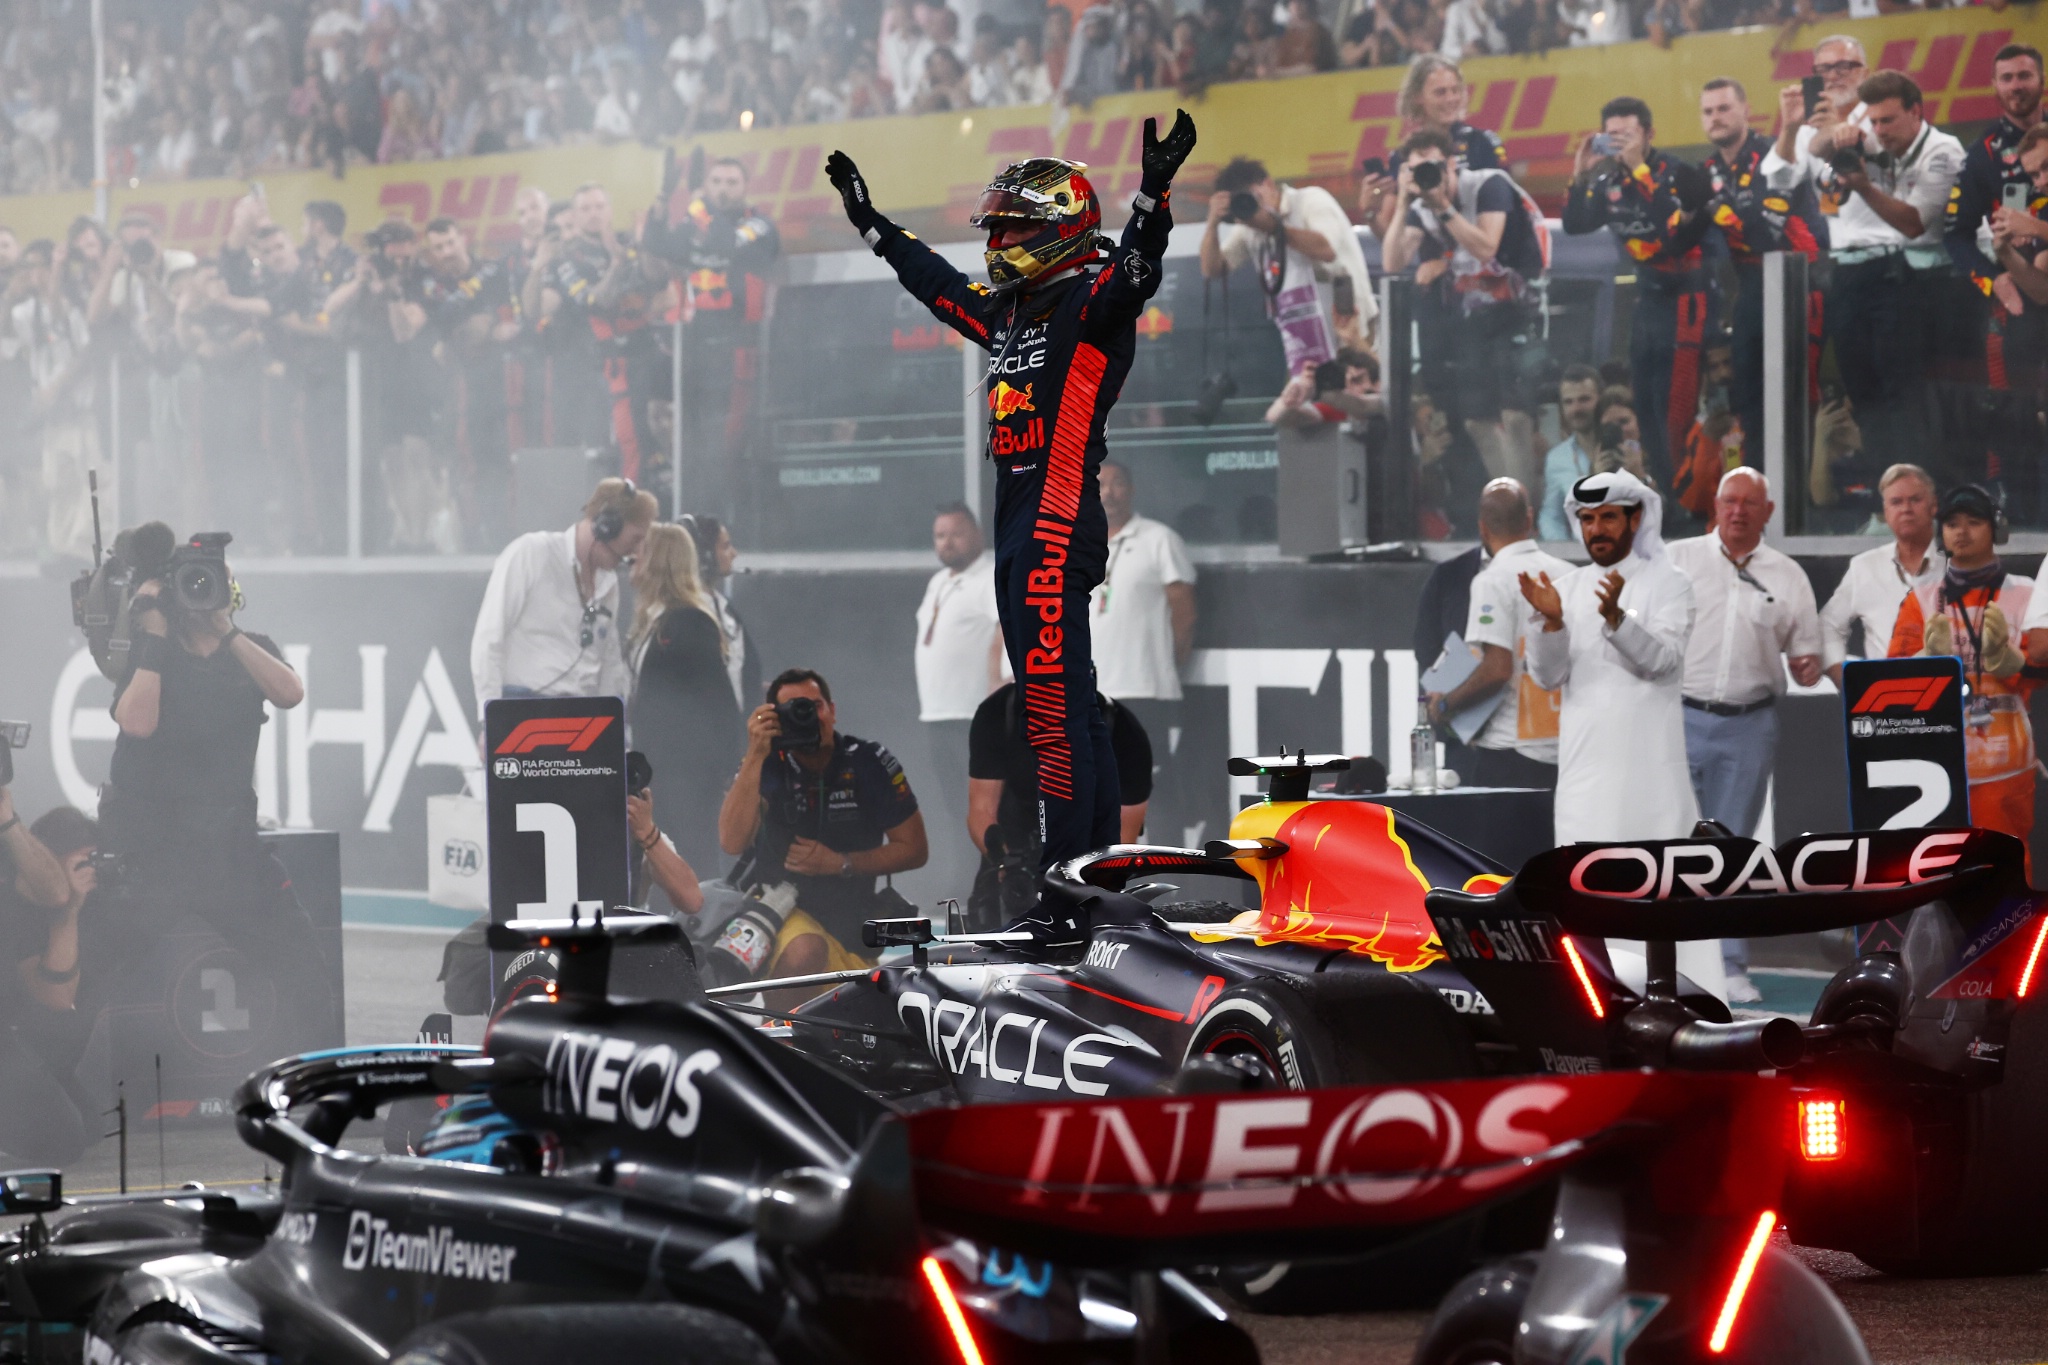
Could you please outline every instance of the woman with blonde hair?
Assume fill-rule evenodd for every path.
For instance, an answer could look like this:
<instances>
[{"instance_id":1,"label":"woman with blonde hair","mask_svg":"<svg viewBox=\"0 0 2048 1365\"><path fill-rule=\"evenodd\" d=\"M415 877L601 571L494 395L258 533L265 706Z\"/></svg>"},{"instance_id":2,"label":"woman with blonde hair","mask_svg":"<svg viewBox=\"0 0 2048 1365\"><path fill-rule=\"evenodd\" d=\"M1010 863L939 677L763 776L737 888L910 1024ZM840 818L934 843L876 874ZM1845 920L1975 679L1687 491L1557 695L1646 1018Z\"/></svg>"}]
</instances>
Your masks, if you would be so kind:
<instances>
[{"instance_id":1,"label":"woman with blonde hair","mask_svg":"<svg viewBox=\"0 0 2048 1365\"><path fill-rule=\"evenodd\" d=\"M1426 53L1415 58L1409 67L1397 100L1404 140L1422 130L1435 130L1450 140L1455 158L1462 169L1505 169L1501 141L1495 133L1475 127L1464 120L1469 91L1458 64L1441 55ZM1390 166L1384 174L1365 177L1361 184L1359 207L1383 243L1394 226L1396 166Z\"/></svg>"},{"instance_id":2,"label":"woman with blonde hair","mask_svg":"<svg viewBox=\"0 0 2048 1365\"><path fill-rule=\"evenodd\" d=\"M714 606L701 578L699 549L684 526L663 523L651 527L631 575L636 604L627 652L635 678L629 715L634 747L646 754L655 771L652 790L656 828L669 836L686 861L709 876L720 864L715 825L725 786L737 767L744 737L739 710L726 670L726 641Z\"/></svg>"}]
</instances>

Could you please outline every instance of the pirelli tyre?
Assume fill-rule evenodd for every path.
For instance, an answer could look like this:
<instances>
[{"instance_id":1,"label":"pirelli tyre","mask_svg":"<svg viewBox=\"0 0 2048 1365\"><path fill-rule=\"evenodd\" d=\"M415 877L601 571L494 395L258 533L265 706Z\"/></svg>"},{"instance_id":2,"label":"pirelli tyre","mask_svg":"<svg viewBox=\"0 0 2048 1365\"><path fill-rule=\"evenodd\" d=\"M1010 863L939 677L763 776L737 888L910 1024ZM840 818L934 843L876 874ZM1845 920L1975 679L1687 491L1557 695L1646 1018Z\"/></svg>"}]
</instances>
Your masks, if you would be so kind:
<instances>
[{"instance_id":1,"label":"pirelli tyre","mask_svg":"<svg viewBox=\"0 0 2048 1365\"><path fill-rule=\"evenodd\" d=\"M1941 1151L1946 1136L1946 1180L1941 1171L1922 1169L1921 1178L1931 1186L1918 1199L1913 1245L1864 1245L1850 1248L1860 1259L1883 1273L1905 1277L1932 1277L2025 1274L2048 1268L2048 1169L2043 1168L2042 1151L2048 1143L2048 1001L2038 997L2023 1003L2010 1028L2002 1080L1960 1098L1953 1130L1938 1136L1934 1151Z\"/></svg>"},{"instance_id":2,"label":"pirelli tyre","mask_svg":"<svg viewBox=\"0 0 2048 1365\"><path fill-rule=\"evenodd\" d=\"M1414 1365L1512 1365L1520 1320L1538 1268L1539 1258L1533 1254L1522 1254L1476 1270L1459 1281L1443 1299L1413 1357Z\"/></svg>"},{"instance_id":3,"label":"pirelli tyre","mask_svg":"<svg viewBox=\"0 0 2048 1365\"><path fill-rule=\"evenodd\" d=\"M726 1315L685 1305L579 1304L517 1307L454 1316L414 1332L391 1354L392 1365L557 1365L570 1361L603 1361L605 1365L776 1365L775 1358L756 1333Z\"/></svg>"},{"instance_id":4,"label":"pirelli tyre","mask_svg":"<svg viewBox=\"0 0 2048 1365\"><path fill-rule=\"evenodd\" d=\"M1376 969L1369 972L1334 972L1311 977L1272 977L1231 987L1216 999L1191 1037L1183 1067L1223 1061L1245 1076L1250 1088L1299 1090L1457 1078L1477 1074L1476 1060L1461 1027L1433 991L1412 980ZM1471 1216L1428 1227L1366 1256L1327 1262L1269 1263L1216 1268L1215 1285L1249 1310L1266 1313L1318 1313L1346 1309L1419 1306L1434 1302L1477 1259L1482 1222Z\"/></svg>"}]
</instances>

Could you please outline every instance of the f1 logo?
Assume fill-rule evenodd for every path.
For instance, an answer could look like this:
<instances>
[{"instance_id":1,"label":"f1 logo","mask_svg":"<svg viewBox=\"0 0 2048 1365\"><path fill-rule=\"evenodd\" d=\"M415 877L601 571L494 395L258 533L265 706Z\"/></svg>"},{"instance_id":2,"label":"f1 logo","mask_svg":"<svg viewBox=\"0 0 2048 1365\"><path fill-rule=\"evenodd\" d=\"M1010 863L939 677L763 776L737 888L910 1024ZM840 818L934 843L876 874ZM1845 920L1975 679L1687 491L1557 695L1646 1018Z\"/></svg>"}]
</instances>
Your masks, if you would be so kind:
<instances>
[{"instance_id":1,"label":"f1 logo","mask_svg":"<svg viewBox=\"0 0 2048 1365\"><path fill-rule=\"evenodd\" d=\"M360 1271L367 1263L372 1237L372 1219L370 1213L364 1210L352 1210L345 1246L343 1263L345 1270Z\"/></svg>"},{"instance_id":2,"label":"f1 logo","mask_svg":"<svg viewBox=\"0 0 2048 1365\"><path fill-rule=\"evenodd\" d=\"M518 724L495 750L496 754L525 754L540 748L563 748L573 753L586 751L609 726L612 718L608 716L593 717L562 717L529 719Z\"/></svg>"},{"instance_id":3,"label":"f1 logo","mask_svg":"<svg viewBox=\"0 0 2048 1365\"><path fill-rule=\"evenodd\" d=\"M1915 712L1925 712L1931 709L1944 692L1950 681L1948 675L1930 678L1896 678L1880 680L1868 687L1852 708L1852 714L1879 713L1895 708L1909 708Z\"/></svg>"}]
</instances>

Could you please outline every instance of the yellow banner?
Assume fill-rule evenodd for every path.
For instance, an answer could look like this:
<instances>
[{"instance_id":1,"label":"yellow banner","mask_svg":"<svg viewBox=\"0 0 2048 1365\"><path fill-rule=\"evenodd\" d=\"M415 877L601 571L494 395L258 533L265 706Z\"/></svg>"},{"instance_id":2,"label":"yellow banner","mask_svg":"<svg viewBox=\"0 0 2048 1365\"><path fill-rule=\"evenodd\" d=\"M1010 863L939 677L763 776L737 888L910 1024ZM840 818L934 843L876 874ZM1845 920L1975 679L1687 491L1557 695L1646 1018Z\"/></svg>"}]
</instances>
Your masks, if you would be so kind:
<instances>
[{"instance_id":1,"label":"yellow banner","mask_svg":"<svg viewBox=\"0 0 2048 1365\"><path fill-rule=\"evenodd\" d=\"M1595 127L1600 104L1617 94L1636 93L1652 105L1664 146L1698 145L1697 91L1710 78L1730 75L1747 86L1759 128L1769 132L1778 86L1809 73L1811 44L1830 31L1853 32L1870 53L1870 66L1905 70L1923 87L1930 117L1950 125L1995 117L1991 56L2008 40L2048 47L2048 24L2031 4L1996 13L1980 8L1913 13L1793 31L1759 29L1682 37L1665 50L1646 42L1467 61L1471 122L1500 133L1521 178L1539 195L1561 189L1576 138ZM821 169L826 153L842 147L861 164L884 211L929 237L965 238L967 208L1000 165L1032 154L1053 154L1088 163L1098 190L1114 205L1135 190L1144 117L1170 116L1177 99L1169 91L1106 97L1084 111L1018 107L707 135L699 141L708 155L736 155L750 166L752 197L781 227L791 249L835 249L855 244ZM305 202L331 198L346 207L352 234L393 216L421 225L440 215L463 221L486 247L515 237L510 208L518 188L531 183L560 198L587 180L608 185L623 226L659 193L661 150L623 145L570 147L475 158L350 169L344 177L301 171L265 178L273 218L295 230ZM1224 160L1255 155L1283 180L1325 183L1347 203L1359 159L1384 153L1401 138L1395 100L1403 71L1385 68L1214 87L1191 107L1202 139L1181 183L1202 189ZM205 252L219 243L242 182L210 180L120 187L111 198L115 215L137 207L159 220L167 245ZM26 238L59 237L72 218L91 209L89 192L0 199L0 219Z\"/></svg>"}]
</instances>

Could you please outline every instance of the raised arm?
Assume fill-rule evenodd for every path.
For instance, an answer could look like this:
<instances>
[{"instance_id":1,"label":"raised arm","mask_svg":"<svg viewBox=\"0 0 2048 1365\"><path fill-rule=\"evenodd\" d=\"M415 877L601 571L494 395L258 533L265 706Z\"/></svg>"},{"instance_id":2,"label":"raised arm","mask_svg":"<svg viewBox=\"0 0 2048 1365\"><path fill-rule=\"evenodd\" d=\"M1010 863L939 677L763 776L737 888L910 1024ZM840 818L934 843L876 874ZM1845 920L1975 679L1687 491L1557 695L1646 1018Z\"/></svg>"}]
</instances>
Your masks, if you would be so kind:
<instances>
[{"instance_id":1,"label":"raised arm","mask_svg":"<svg viewBox=\"0 0 2048 1365\"><path fill-rule=\"evenodd\" d=\"M973 283L937 253L882 215L873 205L865 179L847 154L836 150L827 158L826 169L829 180L839 192L848 219L875 253L891 265L904 287L941 321L977 345L989 350L995 325L993 297L986 287Z\"/></svg>"}]
</instances>

